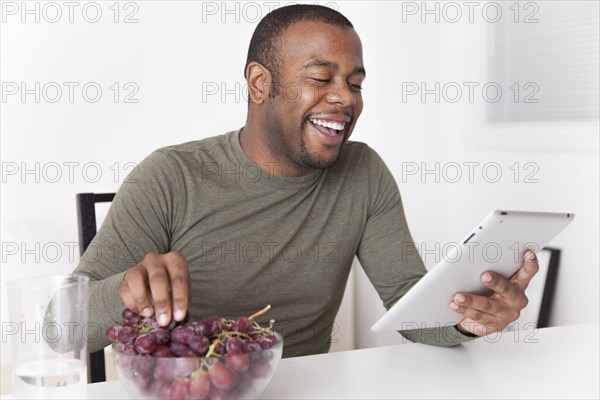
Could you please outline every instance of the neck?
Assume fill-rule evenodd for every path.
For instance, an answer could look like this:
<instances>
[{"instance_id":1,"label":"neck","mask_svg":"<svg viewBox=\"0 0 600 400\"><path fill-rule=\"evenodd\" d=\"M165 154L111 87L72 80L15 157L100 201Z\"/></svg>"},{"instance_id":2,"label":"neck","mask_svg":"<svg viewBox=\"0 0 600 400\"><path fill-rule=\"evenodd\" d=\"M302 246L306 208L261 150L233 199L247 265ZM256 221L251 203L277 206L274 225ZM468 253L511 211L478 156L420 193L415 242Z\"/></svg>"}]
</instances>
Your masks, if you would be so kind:
<instances>
[{"instance_id":1,"label":"neck","mask_svg":"<svg viewBox=\"0 0 600 400\"><path fill-rule=\"evenodd\" d=\"M269 136L266 131L256 119L252 117L249 111L245 126L243 127L239 137L241 148L249 159L262 169L273 175L293 178L307 175L314 172L314 169L300 166L293 162L283 155L276 152L269 144Z\"/></svg>"}]
</instances>

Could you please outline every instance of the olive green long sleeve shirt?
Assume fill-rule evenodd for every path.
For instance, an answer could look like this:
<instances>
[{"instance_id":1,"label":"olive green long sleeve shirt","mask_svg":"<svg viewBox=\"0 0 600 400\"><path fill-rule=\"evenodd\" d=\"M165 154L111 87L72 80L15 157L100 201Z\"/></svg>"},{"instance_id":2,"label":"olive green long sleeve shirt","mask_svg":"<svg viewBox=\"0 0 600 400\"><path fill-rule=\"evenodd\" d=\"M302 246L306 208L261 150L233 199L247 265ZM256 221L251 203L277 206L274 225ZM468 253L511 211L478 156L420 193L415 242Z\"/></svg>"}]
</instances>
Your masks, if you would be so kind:
<instances>
[{"instance_id":1,"label":"olive green long sleeve shirt","mask_svg":"<svg viewBox=\"0 0 600 400\"><path fill-rule=\"evenodd\" d=\"M188 262L193 296L189 308L190 318L195 319L217 315L229 318L247 316L269 304L273 306L261 322L276 319L275 329L285 336L284 357L328 352L335 317L341 302L353 259L355 254L386 307L390 307L420 279L426 272L408 229L397 185L381 158L365 144L347 141L335 166L296 178L271 175L269 165L259 167L246 156L241 147L238 130L220 136L159 149L142 161L121 186L100 229L74 273L91 277L90 321L99 325L101 331L120 321L124 305L119 295L119 288L127 269L139 263L148 252L179 251ZM439 345L453 345L471 339L451 327L434 330L403 332L409 339ZM110 343L102 337L88 344L92 352Z\"/></svg>"}]
</instances>

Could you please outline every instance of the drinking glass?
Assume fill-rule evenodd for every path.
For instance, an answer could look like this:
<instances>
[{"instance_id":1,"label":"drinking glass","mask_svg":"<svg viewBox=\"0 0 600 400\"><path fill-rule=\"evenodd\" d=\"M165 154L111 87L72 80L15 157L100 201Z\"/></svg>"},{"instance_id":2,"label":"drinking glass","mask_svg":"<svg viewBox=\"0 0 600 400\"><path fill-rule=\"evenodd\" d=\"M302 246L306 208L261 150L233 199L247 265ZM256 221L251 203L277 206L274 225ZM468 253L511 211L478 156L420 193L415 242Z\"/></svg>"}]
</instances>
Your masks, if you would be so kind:
<instances>
[{"instance_id":1,"label":"drinking glass","mask_svg":"<svg viewBox=\"0 0 600 400\"><path fill-rule=\"evenodd\" d=\"M89 295L88 290L89 278L75 275L53 275L18 279L7 283L10 321L13 345L13 397L18 398L85 398L87 379L87 356L88 303Z\"/></svg>"}]
</instances>

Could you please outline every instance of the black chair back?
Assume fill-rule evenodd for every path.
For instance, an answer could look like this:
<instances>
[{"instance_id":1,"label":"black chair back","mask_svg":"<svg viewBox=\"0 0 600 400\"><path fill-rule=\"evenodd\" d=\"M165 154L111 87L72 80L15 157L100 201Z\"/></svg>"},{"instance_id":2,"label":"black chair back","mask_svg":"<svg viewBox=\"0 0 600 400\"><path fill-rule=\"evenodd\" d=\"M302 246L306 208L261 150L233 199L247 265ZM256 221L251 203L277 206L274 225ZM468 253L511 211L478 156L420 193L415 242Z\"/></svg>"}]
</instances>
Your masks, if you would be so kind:
<instances>
[{"instance_id":1,"label":"black chair back","mask_svg":"<svg viewBox=\"0 0 600 400\"><path fill-rule=\"evenodd\" d=\"M537 324L537 328L542 328L549 327L550 314L552 309L560 262L561 249L556 248L546 247L541 250L546 251L550 253L549 261L548 261L546 277L542 295L540 309Z\"/></svg>"},{"instance_id":2,"label":"black chair back","mask_svg":"<svg viewBox=\"0 0 600 400\"><path fill-rule=\"evenodd\" d=\"M80 256L82 256L97 232L95 204L99 202L111 202L116 193L104 193L100 194L90 193L81 193L76 195L78 228ZM106 380L106 376L104 350L89 353L88 370L88 383L102 382Z\"/></svg>"}]
</instances>

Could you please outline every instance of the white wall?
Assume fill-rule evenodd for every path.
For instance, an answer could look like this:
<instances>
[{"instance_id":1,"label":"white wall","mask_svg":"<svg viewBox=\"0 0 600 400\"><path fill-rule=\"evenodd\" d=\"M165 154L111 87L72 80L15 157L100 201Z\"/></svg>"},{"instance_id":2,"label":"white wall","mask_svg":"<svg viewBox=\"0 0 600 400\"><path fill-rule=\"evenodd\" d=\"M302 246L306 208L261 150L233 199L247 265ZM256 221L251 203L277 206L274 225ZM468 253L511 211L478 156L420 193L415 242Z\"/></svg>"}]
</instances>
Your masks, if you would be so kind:
<instances>
[{"instance_id":1,"label":"white wall","mask_svg":"<svg viewBox=\"0 0 600 400\"><path fill-rule=\"evenodd\" d=\"M219 134L242 126L247 105L240 94L210 95L202 89L241 87L246 50L258 13L265 13L273 3L257 3L251 8L240 3L229 3L233 13L222 15L221 3L137 1L127 8L120 2L119 22L115 23L111 2L101 2L102 17L98 23L87 22L81 14L85 1L75 10L73 23L68 22L68 8L62 7L63 18L54 24L27 14L26 22L5 11L0 42L2 83L12 85L57 82L64 94L56 104L46 101L56 95L50 86L37 104L33 95L7 97L1 104L1 152L3 173L1 199L2 283L1 321L8 321L5 290L7 280L22 276L71 271L77 262L77 250L72 248L77 239L74 193L115 191L126 175L126 163L136 163L157 147ZM598 151L565 153L557 142L555 152L527 150L496 152L467 147L469 122L478 105L410 101L402 103L401 82L483 80L482 49L470 41L482 32L482 24L421 23L416 19L401 23L401 3L332 2L353 21L362 39L368 77L365 83L365 110L352 139L368 142L383 156L400 183L407 215L415 241L427 246L456 240L491 208L538 209L576 212L577 220L554 243L564 249L553 324L566 324L598 320ZM432 163L448 161L496 161L506 168L516 161L538 163L540 184L489 184L481 179L471 184L436 183L416 177L402 178L402 168L407 162ZM355 290L355 332L351 312L344 311L341 348L362 347L400 341L398 336L373 335L366 330L384 309L358 270L350 290ZM90 82L101 87L103 96L95 103L84 100L81 89ZM65 82L78 82L71 104ZM3 364L10 359L10 349L3 340L1 352ZM125 103L122 97L138 87L134 103ZM115 103L113 82L119 82L121 99ZM123 18L131 13L138 23L122 23ZM22 174L23 168L35 169L39 164L39 173ZM431 257L425 261L429 268L436 263ZM87 18L94 18L93 8L88 8ZM48 18L54 18L53 10L46 9ZM102 176L96 183L96 170Z\"/></svg>"}]
</instances>

